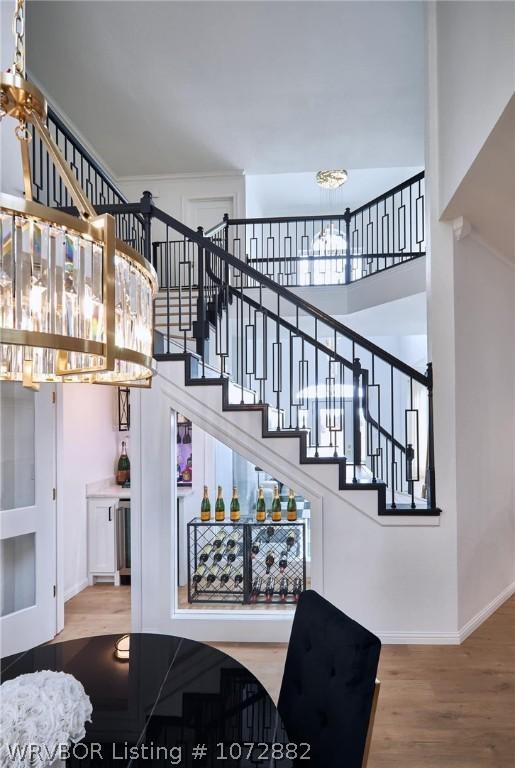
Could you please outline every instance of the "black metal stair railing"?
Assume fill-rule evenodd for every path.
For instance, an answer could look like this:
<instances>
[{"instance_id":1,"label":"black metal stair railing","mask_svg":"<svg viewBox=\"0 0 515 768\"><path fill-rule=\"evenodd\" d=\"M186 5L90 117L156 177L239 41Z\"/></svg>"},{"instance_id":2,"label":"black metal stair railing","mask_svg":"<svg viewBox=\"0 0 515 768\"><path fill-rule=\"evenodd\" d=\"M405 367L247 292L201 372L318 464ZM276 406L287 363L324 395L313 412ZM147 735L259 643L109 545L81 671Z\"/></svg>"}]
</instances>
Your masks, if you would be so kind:
<instances>
[{"instance_id":1,"label":"black metal stair railing","mask_svg":"<svg viewBox=\"0 0 515 768\"><path fill-rule=\"evenodd\" d=\"M424 199L425 195L424 172L421 172L352 212L348 207L341 215L324 215L297 217L249 218L231 218L226 215L221 223L206 233L217 244L268 277L287 287L348 284L425 255Z\"/></svg>"},{"instance_id":2,"label":"black metal stair railing","mask_svg":"<svg viewBox=\"0 0 515 768\"><path fill-rule=\"evenodd\" d=\"M226 251L218 242L225 244L223 228L207 239L200 228L197 233L151 205L152 215L165 229L165 240L154 245L153 261L169 274L175 269L175 281L162 280L164 296L180 296L182 340L179 345L164 332L161 356L191 353L193 338L199 361L191 383L212 383L214 374L231 385L226 388L227 408L262 407L264 415L263 430L268 435L299 435L304 441L304 461L311 463L340 463L346 466L343 487L386 487L386 512L398 513L435 509L432 440L431 370L420 372L343 325L264 274ZM165 265L180 253L180 263ZM251 406L247 393L254 393Z\"/></svg>"},{"instance_id":3,"label":"black metal stair railing","mask_svg":"<svg viewBox=\"0 0 515 768\"><path fill-rule=\"evenodd\" d=\"M111 180L53 112L49 112L49 126L58 136L59 144L99 213L109 212L115 216L118 236L137 248L157 267L160 277L162 311L166 322L160 329L158 357L184 356L190 384L221 384L224 388L224 407L234 409L259 408L263 413L262 435L299 437L300 461L317 465L338 463L340 488L377 488L383 514L436 514L432 412L432 384L431 367L423 374L338 322L288 289L287 275L284 245L290 235L277 234L282 243L273 269L264 270L254 258L230 253L239 238L231 238L231 226L252 226L226 221L205 236L201 229L195 232L153 205L150 193L144 193L140 203L128 203ZM347 251L352 247L352 260L343 261L345 283L424 253L423 173L343 218ZM31 159L34 199L50 206L71 207L49 158L35 141ZM158 220L164 241L151 246L153 221ZM335 262L341 255L324 252L322 261ZM172 324L172 301L177 303L177 322ZM261 245L272 236L264 230ZM361 266L353 277L355 258ZM289 223L269 219L268 225ZM245 233L245 244L253 238Z\"/></svg>"}]
</instances>

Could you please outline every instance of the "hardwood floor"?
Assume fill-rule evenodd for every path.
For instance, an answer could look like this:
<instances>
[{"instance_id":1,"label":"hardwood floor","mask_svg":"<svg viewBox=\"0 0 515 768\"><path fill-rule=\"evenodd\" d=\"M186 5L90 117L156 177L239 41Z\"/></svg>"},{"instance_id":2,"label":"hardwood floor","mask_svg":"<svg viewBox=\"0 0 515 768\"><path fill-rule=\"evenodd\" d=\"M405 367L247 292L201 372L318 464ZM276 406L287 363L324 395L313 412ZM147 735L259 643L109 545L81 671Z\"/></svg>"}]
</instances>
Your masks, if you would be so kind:
<instances>
[{"instance_id":1,"label":"hardwood floor","mask_svg":"<svg viewBox=\"0 0 515 768\"><path fill-rule=\"evenodd\" d=\"M510 768L515 765L515 595L460 646L387 645L382 648L379 674L381 687L368 768ZM98 634L130 631L130 588L97 585L86 589L66 604L65 628L55 641ZM285 644L256 644L212 643L248 667L277 700L286 652Z\"/></svg>"}]
</instances>

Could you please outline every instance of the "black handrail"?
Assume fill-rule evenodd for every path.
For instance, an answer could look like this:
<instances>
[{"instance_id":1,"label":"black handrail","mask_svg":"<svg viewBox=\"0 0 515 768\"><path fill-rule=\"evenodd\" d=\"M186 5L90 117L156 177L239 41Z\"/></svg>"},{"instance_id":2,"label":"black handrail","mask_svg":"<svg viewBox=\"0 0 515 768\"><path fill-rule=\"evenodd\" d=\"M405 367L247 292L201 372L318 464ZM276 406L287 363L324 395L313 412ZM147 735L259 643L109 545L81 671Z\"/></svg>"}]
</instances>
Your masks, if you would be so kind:
<instances>
[{"instance_id":1,"label":"black handrail","mask_svg":"<svg viewBox=\"0 0 515 768\"><path fill-rule=\"evenodd\" d=\"M364 349L423 385L428 386L427 376L388 352L333 318L292 291L278 284L268 277L225 251L206 237L199 234L165 212L152 205L151 210L152 216L179 232L185 237L201 246L214 254L224 262L259 283L306 313L311 315L334 331L346 337Z\"/></svg>"},{"instance_id":2,"label":"black handrail","mask_svg":"<svg viewBox=\"0 0 515 768\"><path fill-rule=\"evenodd\" d=\"M267 309L267 316L276 323L280 323L282 327L308 342L316 349L325 354L335 361L340 363L350 371L356 371L356 364L348 360L336 351L331 349L317 339L308 334L290 323L283 317L279 318L272 310ZM397 440L381 425L371 416L366 398L363 398L363 408L366 421L394 444L401 452L405 453L405 447ZM258 311L260 308L260 304L249 296L247 295L244 302ZM237 296L239 291L229 286L229 291L230 295ZM212 271L210 271L211 278L216 278Z\"/></svg>"},{"instance_id":3,"label":"black handrail","mask_svg":"<svg viewBox=\"0 0 515 768\"><path fill-rule=\"evenodd\" d=\"M55 124L59 130L77 150L80 154L96 171L104 180L104 181L110 188L114 195L119 198L122 203L127 204L128 200L118 188L115 182L98 160L91 154L70 130L51 106L48 106L47 113L49 122Z\"/></svg>"},{"instance_id":4,"label":"black handrail","mask_svg":"<svg viewBox=\"0 0 515 768\"><path fill-rule=\"evenodd\" d=\"M352 211L353 216L369 208L379 204L379 203L411 186L415 183L424 179L425 177L425 171L422 171L417 174L380 195Z\"/></svg>"},{"instance_id":5,"label":"black handrail","mask_svg":"<svg viewBox=\"0 0 515 768\"><path fill-rule=\"evenodd\" d=\"M206 232L206 236L212 236L212 233L222 229L226 224L231 225L256 224L274 224L285 223L326 221L340 219L344 220L346 216L353 216L377 204L409 187L413 184L425 178L425 172L421 171L408 179L400 183L386 192L357 208L352 210L348 208L345 212L333 214L329 214L298 216L238 218L232 218L228 217L222 222L216 225L210 230Z\"/></svg>"}]
</instances>

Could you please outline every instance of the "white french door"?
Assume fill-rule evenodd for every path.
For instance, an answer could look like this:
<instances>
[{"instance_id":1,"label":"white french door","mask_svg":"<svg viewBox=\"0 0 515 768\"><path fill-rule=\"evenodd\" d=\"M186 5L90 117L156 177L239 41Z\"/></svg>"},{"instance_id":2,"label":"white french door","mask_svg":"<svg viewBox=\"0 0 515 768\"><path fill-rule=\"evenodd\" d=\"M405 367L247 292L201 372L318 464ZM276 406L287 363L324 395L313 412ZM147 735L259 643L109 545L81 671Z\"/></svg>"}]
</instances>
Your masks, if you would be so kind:
<instances>
[{"instance_id":1,"label":"white french door","mask_svg":"<svg viewBox=\"0 0 515 768\"><path fill-rule=\"evenodd\" d=\"M56 515L55 490L55 425L54 386L42 385L39 392L24 388L17 382L0 382L0 653L4 656L23 651L49 640L56 635Z\"/></svg>"}]
</instances>

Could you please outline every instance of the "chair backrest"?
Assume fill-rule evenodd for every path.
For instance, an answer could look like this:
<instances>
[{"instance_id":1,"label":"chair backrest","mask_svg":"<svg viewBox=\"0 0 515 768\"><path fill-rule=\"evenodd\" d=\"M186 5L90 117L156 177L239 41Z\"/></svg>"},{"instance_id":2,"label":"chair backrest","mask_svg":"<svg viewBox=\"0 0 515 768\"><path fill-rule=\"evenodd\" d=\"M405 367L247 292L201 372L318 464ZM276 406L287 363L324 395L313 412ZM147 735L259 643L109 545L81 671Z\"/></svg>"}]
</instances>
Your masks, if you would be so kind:
<instances>
[{"instance_id":1,"label":"chair backrest","mask_svg":"<svg viewBox=\"0 0 515 768\"><path fill-rule=\"evenodd\" d=\"M312 590L307 590L300 596L295 616L287 656L278 705L290 742L310 744L311 768L362 768L374 696L376 676L381 644L378 638Z\"/></svg>"}]
</instances>

